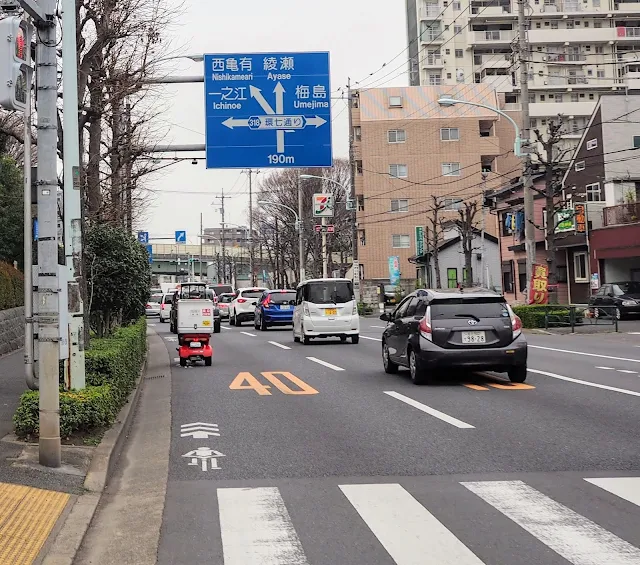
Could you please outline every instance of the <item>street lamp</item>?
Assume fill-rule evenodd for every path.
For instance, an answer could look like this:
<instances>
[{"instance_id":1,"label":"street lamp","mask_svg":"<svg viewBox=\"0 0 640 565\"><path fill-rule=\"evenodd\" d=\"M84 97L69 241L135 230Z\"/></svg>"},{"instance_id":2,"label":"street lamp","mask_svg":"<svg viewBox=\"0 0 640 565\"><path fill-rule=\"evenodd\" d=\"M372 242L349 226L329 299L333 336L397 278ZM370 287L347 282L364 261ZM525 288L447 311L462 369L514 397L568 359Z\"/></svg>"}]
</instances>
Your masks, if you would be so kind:
<instances>
[{"instance_id":1,"label":"street lamp","mask_svg":"<svg viewBox=\"0 0 640 565\"><path fill-rule=\"evenodd\" d=\"M530 168L528 165L528 154L522 152L522 148L523 144L528 144L529 140L522 140L520 129L516 122L504 112L498 108L480 103L455 99L445 96L438 99L439 106L450 107L456 104L462 104L484 108L492 111L504 117L513 125L516 134L514 144L514 155L523 159L523 172L522 177L524 197L525 233L526 265L527 280L530 281L533 273L533 265L535 262L535 228L533 222L534 213L532 183Z\"/></svg>"},{"instance_id":2,"label":"street lamp","mask_svg":"<svg viewBox=\"0 0 640 565\"><path fill-rule=\"evenodd\" d=\"M304 245L302 225L299 214L292 208L286 205L279 203L261 200L256 203L261 206L273 206L286 209L293 213L296 219L296 227L299 237L299 245L300 281L302 283L305 278L304 251Z\"/></svg>"}]
</instances>

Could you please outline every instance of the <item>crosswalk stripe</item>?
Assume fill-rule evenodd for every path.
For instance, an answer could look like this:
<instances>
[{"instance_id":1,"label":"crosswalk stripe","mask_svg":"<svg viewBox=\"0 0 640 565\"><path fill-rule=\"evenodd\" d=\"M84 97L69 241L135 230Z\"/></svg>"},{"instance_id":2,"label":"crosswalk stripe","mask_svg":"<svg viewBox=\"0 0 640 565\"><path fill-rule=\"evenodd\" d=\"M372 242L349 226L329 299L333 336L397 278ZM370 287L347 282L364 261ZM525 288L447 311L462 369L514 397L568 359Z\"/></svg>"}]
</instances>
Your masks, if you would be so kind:
<instances>
[{"instance_id":1,"label":"crosswalk stripe","mask_svg":"<svg viewBox=\"0 0 640 565\"><path fill-rule=\"evenodd\" d=\"M482 561L474 554L408 492L398 484L363 484L359 485L340 485L340 489L395 562L398 565L483 565Z\"/></svg>"},{"instance_id":2,"label":"crosswalk stripe","mask_svg":"<svg viewBox=\"0 0 640 565\"><path fill-rule=\"evenodd\" d=\"M498 510L574 565L638 565L640 561L640 550L595 523L555 501L521 481L506 481L465 482L461 484Z\"/></svg>"},{"instance_id":3,"label":"crosswalk stripe","mask_svg":"<svg viewBox=\"0 0 640 565\"><path fill-rule=\"evenodd\" d=\"M614 477L612 478L586 478L584 480L601 488L640 507L640 477Z\"/></svg>"},{"instance_id":4,"label":"crosswalk stripe","mask_svg":"<svg viewBox=\"0 0 640 565\"><path fill-rule=\"evenodd\" d=\"M225 565L309 565L278 488L274 487L261 487L259 488L217 488L222 543Z\"/></svg>"}]
</instances>

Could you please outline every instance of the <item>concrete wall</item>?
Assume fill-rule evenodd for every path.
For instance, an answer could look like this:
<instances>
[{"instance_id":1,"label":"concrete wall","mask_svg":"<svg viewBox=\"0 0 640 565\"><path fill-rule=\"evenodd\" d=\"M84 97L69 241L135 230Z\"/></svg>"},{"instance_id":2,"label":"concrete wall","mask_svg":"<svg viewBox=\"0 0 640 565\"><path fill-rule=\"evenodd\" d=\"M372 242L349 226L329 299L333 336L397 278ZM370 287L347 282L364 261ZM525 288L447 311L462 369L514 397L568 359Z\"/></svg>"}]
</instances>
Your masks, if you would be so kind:
<instances>
[{"instance_id":1,"label":"concrete wall","mask_svg":"<svg viewBox=\"0 0 640 565\"><path fill-rule=\"evenodd\" d=\"M0 356L23 347L24 343L24 307L14 308L0 311Z\"/></svg>"}]
</instances>

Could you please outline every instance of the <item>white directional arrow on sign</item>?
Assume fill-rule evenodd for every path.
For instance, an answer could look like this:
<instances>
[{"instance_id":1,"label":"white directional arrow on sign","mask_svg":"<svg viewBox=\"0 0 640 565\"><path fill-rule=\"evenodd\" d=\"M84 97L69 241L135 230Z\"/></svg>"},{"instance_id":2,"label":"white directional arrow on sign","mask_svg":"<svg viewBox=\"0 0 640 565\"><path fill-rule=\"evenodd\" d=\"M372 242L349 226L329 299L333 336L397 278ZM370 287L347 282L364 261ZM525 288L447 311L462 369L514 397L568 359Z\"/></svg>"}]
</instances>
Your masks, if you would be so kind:
<instances>
[{"instance_id":1,"label":"white directional arrow on sign","mask_svg":"<svg viewBox=\"0 0 640 565\"><path fill-rule=\"evenodd\" d=\"M218 424L198 422L194 423L181 425L181 437L186 437L190 436L196 439L207 439L211 436L220 436Z\"/></svg>"},{"instance_id":2,"label":"white directional arrow on sign","mask_svg":"<svg viewBox=\"0 0 640 565\"><path fill-rule=\"evenodd\" d=\"M222 124L231 129L235 127L248 126L249 124L249 120L248 119L244 119L234 118L230 117L222 122Z\"/></svg>"},{"instance_id":3,"label":"white directional arrow on sign","mask_svg":"<svg viewBox=\"0 0 640 565\"><path fill-rule=\"evenodd\" d=\"M251 84L249 88L251 97L255 98L256 100L267 114L274 114L274 111L264 97L262 94L262 90L252 85Z\"/></svg>"},{"instance_id":4,"label":"white directional arrow on sign","mask_svg":"<svg viewBox=\"0 0 640 565\"><path fill-rule=\"evenodd\" d=\"M325 123L326 123L326 120L321 117L316 115L315 117L311 118L305 118L306 120L306 125L313 126L317 128L321 126Z\"/></svg>"}]
</instances>

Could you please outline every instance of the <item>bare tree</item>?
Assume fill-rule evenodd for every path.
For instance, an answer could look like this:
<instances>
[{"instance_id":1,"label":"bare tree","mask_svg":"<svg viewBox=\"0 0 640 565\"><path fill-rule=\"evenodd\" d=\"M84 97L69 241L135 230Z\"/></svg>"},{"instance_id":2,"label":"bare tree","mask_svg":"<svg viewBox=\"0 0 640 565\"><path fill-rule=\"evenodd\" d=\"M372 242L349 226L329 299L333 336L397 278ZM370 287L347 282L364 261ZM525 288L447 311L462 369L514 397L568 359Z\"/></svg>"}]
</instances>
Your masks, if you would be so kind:
<instances>
[{"instance_id":1,"label":"bare tree","mask_svg":"<svg viewBox=\"0 0 640 565\"><path fill-rule=\"evenodd\" d=\"M478 231L478 220L476 219L477 211L477 201L465 201L463 206L459 211L459 218L455 220L454 224L460 236L462 245L462 251L464 255L465 269L464 284L468 287L473 286L472 257L474 249L474 241Z\"/></svg>"},{"instance_id":2,"label":"bare tree","mask_svg":"<svg viewBox=\"0 0 640 565\"><path fill-rule=\"evenodd\" d=\"M433 206L427 218L427 250L433 259L433 263L435 272L436 284L436 288L442 288L441 276L439 258L439 249L444 239L444 233L442 221L440 214L445 205L443 200L436 195L432 195L433 201Z\"/></svg>"}]
</instances>

